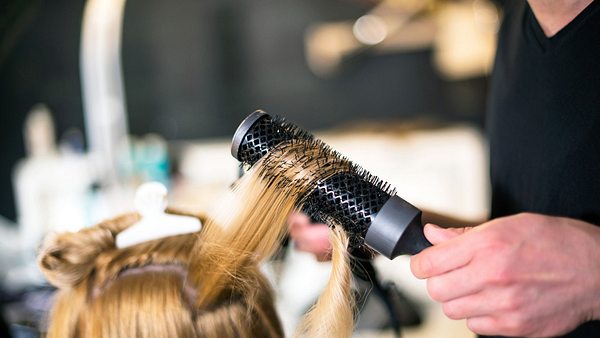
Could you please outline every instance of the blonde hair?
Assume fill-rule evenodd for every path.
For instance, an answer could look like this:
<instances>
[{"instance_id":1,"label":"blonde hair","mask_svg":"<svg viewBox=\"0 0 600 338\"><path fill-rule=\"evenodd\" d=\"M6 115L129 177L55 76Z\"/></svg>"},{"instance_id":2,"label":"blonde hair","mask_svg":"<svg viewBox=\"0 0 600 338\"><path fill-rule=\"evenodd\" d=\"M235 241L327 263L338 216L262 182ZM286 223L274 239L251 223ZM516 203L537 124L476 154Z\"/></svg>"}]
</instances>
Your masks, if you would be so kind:
<instances>
[{"instance_id":1,"label":"blonde hair","mask_svg":"<svg viewBox=\"0 0 600 338\"><path fill-rule=\"evenodd\" d=\"M283 332L274 307L273 292L259 265L274 254L286 232L285 219L301 202L305 187L322 178L311 175L310 167L321 164L307 160L297 163L299 152L308 159L305 148L292 145L273 155L284 164L281 175L268 176L274 159L267 156L237 182L228 201L223 202L224 209L213 218L203 218L203 229L196 234L173 236L121 249L115 248L115 235L140 219L137 214L128 214L77 232L48 236L38 256L39 266L49 281L60 289L51 314L48 337L276 337L283 337ZM333 269L328 285L314 307L305 317L295 335L310 337L350 337L353 326L353 309L350 288L350 271L347 254L348 239L339 225L331 232Z\"/></svg>"},{"instance_id":2,"label":"blonde hair","mask_svg":"<svg viewBox=\"0 0 600 338\"><path fill-rule=\"evenodd\" d=\"M274 308L271 288L256 264L246 264L244 268L234 272L236 279L241 282L219 285L203 285L203 277L206 271L206 265L203 259L195 254L203 249L201 234L176 236L144 243L126 249L117 249L114 245L115 234L137 221L138 215L129 214L101 223L94 227L75 233L66 233L49 237L43 246L39 258L39 265L49 281L60 289L51 314L48 337L227 337L231 336L248 337L282 337L282 332ZM204 287L218 289L218 300L207 307L196 302L197 292Z\"/></svg>"}]
</instances>

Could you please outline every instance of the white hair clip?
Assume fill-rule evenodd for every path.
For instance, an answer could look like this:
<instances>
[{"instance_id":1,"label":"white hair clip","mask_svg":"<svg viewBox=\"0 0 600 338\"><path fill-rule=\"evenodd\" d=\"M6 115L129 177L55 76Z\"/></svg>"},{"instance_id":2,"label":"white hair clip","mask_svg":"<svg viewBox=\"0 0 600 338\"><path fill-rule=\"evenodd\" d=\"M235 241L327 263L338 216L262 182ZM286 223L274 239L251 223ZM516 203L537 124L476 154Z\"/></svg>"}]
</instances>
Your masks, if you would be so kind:
<instances>
[{"instance_id":1,"label":"white hair clip","mask_svg":"<svg viewBox=\"0 0 600 338\"><path fill-rule=\"evenodd\" d=\"M138 187L135 194L134 205L141 216L141 220L118 234L116 237L116 244L117 248L124 248L144 242L161 238L166 237L196 232L200 230L202 225L199 219L189 216L174 215L165 213L167 202L167 190L165 186L157 182L147 182Z\"/></svg>"}]
</instances>

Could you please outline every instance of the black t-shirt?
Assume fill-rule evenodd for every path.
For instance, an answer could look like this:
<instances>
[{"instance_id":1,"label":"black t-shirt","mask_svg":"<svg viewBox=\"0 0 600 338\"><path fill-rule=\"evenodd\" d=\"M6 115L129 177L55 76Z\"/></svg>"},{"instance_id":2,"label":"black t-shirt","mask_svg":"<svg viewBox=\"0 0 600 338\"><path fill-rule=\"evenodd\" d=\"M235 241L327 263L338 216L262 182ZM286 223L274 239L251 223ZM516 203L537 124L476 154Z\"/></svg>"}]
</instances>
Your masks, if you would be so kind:
<instances>
[{"instance_id":1,"label":"black t-shirt","mask_svg":"<svg viewBox=\"0 0 600 338\"><path fill-rule=\"evenodd\" d=\"M530 212L569 217L600 225L600 2L594 1L571 22L550 39L546 37L526 1L520 0L507 5L504 21L499 34L498 50L491 82L487 126L490 141L492 197L492 218L523 212ZM600 337L600 321L585 324L566 337ZM600 297L600 291L590 297Z\"/></svg>"}]
</instances>

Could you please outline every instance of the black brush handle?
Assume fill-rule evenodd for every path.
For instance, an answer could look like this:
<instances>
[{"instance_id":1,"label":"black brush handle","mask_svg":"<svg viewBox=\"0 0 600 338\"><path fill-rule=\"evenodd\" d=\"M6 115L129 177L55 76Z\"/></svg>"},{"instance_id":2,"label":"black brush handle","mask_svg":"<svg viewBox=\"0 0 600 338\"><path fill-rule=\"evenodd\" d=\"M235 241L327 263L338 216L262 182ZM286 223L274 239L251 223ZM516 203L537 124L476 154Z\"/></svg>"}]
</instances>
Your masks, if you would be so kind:
<instances>
[{"instance_id":1,"label":"black brush handle","mask_svg":"<svg viewBox=\"0 0 600 338\"><path fill-rule=\"evenodd\" d=\"M424 234L421 219L422 212L418 209L398 196L392 196L382 207L375 217L365 236L365 243L374 248L382 254L391 259L403 254L414 255L433 245L426 238Z\"/></svg>"}]
</instances>

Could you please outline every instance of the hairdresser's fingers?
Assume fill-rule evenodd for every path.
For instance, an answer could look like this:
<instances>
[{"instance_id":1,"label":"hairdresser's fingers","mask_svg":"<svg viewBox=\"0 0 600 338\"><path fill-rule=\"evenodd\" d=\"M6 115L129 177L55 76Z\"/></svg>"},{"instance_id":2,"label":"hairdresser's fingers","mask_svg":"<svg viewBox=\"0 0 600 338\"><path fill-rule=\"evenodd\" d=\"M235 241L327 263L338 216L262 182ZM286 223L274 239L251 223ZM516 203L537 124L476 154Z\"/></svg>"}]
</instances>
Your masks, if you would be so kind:
<instances>
[{"instance_id":1,"label":"hairdresser's fingers","mask_svg":"<svg viewBox=\"0 0 600 338\"><path fill-rule=\"evenodd\" d=\"M443 312L450 319L458 320L482 316L491 314L489 312L483 304L487 304L488 300L484 291L470 296L458 298L444 303L442 305Z\"/></svg>"},{"instance_id":2,"label":"hairdresser's fingers","mask_svg":"<svg viewBox=\"0 0 600 338\"><path fill-rule=\"evenodd\" d=\"M427 290L432 299L438 302L447 302L462 297L470 296L479 292L484 289L484 284L478 276L479 272L478 270L472 269L470 265L442 274L432 277L427 280Z\"/></svg>"},{"instance_id":3,"label":"hairdresser's fingers","mask_svg":"<svg viewBox=\"0 0 600 338\"><path fill-rule=\"evenodd\" d=\"M306 214L299 212L292 212L288 217L287 221L290 226L305 226L310 224L310 218Z\"/></svg>"},{"instance_id":4,"label":"hairdresser's fingers","mask_svg":"<svg viewBox=\"0 0 600 338\"><path fill-rule=\"evenodd\" d=\"M433 277L459 268L470 262L473 257L475 250L474 242L468 232L437 244L420 252L420 253L411 257L411 270L416 277L422 279Z\"/></svg>"},{"instance_id":5,"label":"hairdresser's fingers","mask_svg":"<svg viewBox=\"0 0 600 338\"><path fill-rule=\"evenodd\" d=\"M499 321L497 317L493 316L481 316L475 317L467 318L466 324L469 329L470 330L481 335L497 335L501 332L497 329Z\"/></svg>"},{"instance_id":6,"label":"hairdresser's fingers","mask_svg":"<svg viewBox=\"0 0 600 338\"><path fill-rule=\"evenodd\" d=\"M310 218L306 215L302 213L298 212L292 212L288 217L287 221L290 234L293 239L297 233L310 226Z\"/></svg>"},{"instance_id":7,"label":"hairdresser's fingers","mask_svg":"<svg viewBox=\"0 0 600 338\"><path fill-rule=\"evenodd\" d=\"M460 235L466 231L471 228L442 228L439 226L432 223L427 223L424 228L424 233L426 237L431 243L435 245L453 238Z\"/></svg>"},{"instance_id":8,"label":"hairdresser's fingers","mask_svg":"<svg viewBox=\"0 0 600 338\"><path fill-rule=\"evenodd\" d=\"M452 319L460 319L481 317L488 316L496 316L501 319L499 323L508 323L512 319L522 318L523 323L537 321L531 317L526 317L528 310L532 308L537 310L536 306L520 295L521 290L517 287L500 287L489 287L479 292L464 297L460 297L443 303L442 308L446 316ZM524 332L519 332L516 336L522 336Z\"/></svg>"},{"instance_id":9,"label":"hairdresser's fingers","mask_svg":"<svg viewBox=\"0 0 600 338\"><path fill-rule=\"evenodd\" d=\"M320 257L327 257L331 250L331 244L329 238L329 228L323 224L315 224L304 228L300 231L297 231L293 238L296 249L303 251L312 253Z\"/></svg>"},{"instance_id":10,"label":"hairdresser's fingers","mask_svg":"<svg viewBox=\"0 0 600 338\"><path fill-rule=\"evenodd\" d=\"M299 234L301 234L304 229L304 226L300 224L294 223L290 224L289 225L288 230L290 235L293 239L299 236Z\"/></svg>"}]
</instances>

